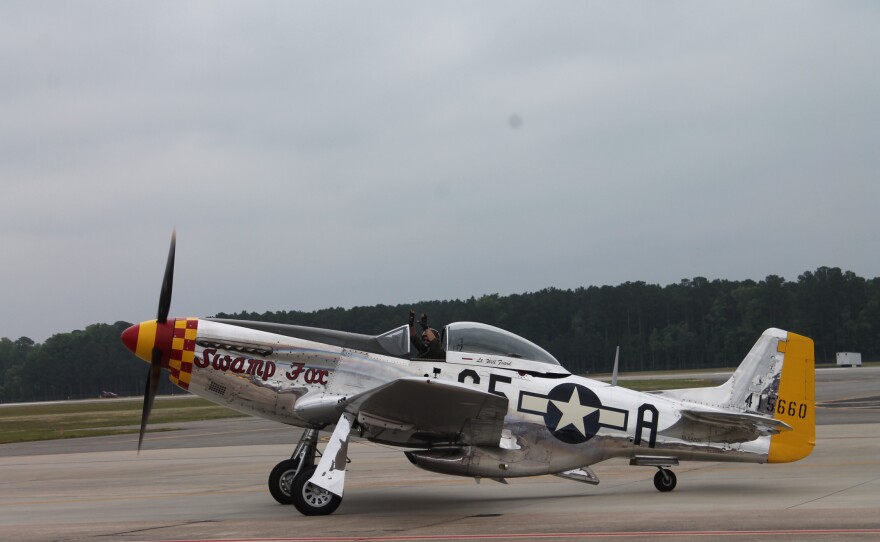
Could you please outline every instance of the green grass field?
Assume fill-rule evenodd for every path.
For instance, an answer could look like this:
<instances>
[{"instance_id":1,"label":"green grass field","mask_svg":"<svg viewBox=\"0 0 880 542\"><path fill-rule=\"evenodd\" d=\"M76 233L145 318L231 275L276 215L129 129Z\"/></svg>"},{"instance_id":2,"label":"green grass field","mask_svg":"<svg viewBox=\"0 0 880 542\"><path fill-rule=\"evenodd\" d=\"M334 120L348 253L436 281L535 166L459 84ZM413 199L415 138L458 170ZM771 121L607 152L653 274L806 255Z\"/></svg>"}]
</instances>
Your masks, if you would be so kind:
<instances>
[{"instance_id":1,"label":"green grass field","mask_svg":"<svg viewBox=\"0 0 880 542\"><path fill-rule=\"evenodd\" d=\"M6 443L105 435L138 433L142 409L142 399L125 400L88 401L59 404L7 406L0 408L0 444ZM246 416L227 408L215 405L201 398L173 398L157 397L150 418L150 423L185 422Z\"/></svg>"},{"instance_id":2,"label":"green grass field","mask_svg":"<svg viewBox=\"0 0 880 542\"><path fill-rule=\"evenodd\" d=\"M634 380L618 380L618 386L638 391L652 391L664 389L679 389L701 387L710 387L716 385L712 380L704 379L681 378L677 379L656 379Z\"/></svg>"}]
</instances>

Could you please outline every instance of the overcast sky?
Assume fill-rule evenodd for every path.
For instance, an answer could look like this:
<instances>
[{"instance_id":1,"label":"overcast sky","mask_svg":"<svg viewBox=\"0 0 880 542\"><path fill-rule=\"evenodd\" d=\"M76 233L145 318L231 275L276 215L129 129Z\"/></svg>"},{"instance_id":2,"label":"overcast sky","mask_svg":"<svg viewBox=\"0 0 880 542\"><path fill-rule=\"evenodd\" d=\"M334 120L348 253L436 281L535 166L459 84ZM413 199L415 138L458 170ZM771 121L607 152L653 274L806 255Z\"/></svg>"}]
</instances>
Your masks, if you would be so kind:
<instances>
[{"instance_id":1,"label":"overcast sky","mask_svg":"<svg viewBox=\"0 0 880 542\"><path fill-rule=\"evenodd\" d=\"M876 2L296 2L0 2L0 337L44 339L94 323L154 319L172 228L179 233L172 316L208 316L220 312L313 309L401 303L639 281L664 285L695 277L760 280L773 273L791 280L822 265L840 267L868 278L880 275L880 5Z\"/></svg>"}]
</instances>

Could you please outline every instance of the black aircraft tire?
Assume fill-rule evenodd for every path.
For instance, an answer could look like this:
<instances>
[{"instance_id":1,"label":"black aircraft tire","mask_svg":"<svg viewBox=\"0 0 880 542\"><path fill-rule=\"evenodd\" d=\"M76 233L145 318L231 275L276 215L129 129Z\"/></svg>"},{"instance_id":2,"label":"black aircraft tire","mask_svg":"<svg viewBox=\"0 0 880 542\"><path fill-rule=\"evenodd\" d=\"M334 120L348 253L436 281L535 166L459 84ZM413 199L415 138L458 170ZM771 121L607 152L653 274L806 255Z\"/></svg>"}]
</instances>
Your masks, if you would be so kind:
<instances>
[{"instance_id":1,"label":"black aircraft tire","mask_svg":"<svg viewBox=\"0 0 880 542\"><path fill-rule=\"evenodd\" d=\"M295 480L294 476L299 465L299 459L289 459L280 462L274 467L269 476L268 483L269 490L274 499L281 504L286 505L294 503L292 495L292 491Z\"/></svg>"},{"instance_id":2,"label":"black aircraft tire","mask_svg":"<svg viewBox=\"0 0 880 542\"><path fill-rule=\"evenodd\" d=\"M675 473L668 469L661 469L654 475L654 484L657 490L661 492L667 492L671 491L676 487L677 479Z\"/></svg>"},{"instance_id":3,"label":"black aircraft tire","mask_svg":"<svg viewBox=\"0 0 880 542\"><path fill-rule=\"evenodd\" d=\"M299 512L307 516L329 515L337 509L341 502L342 498L314 485L308 482L317 467L313 466L308 468L303 469L294 481L292 498L294 505Z\"/></svg>"}]
</instances>

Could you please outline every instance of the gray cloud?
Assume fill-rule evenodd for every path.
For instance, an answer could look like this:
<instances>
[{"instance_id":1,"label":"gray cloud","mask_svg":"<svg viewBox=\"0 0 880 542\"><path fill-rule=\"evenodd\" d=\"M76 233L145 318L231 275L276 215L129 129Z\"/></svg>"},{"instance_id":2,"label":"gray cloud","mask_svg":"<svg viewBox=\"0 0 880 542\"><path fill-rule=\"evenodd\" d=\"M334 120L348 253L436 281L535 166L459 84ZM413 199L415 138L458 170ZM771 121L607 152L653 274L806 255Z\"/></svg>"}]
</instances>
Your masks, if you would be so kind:
<instances>
[{"instance_id":1,"label":"gray cloud","mask_svg":"<svg viewBox=\"0 0 880 542\"><path fill-rule=\"evenodd\" d=\"M877 232L880 73L875 69L880 12L872 3L603 4L459 3L425 6L403 3L9 3L0 4L0 245L5 255L0 278L0 336L44 338L92 323L152 318L172 226L180 233L173 313L199 316L221 311L318 308L463 297L639 280L665 284L689 277L745 279L777 274L790 278L823 264L877 277L880 261L871 247Z\"/></svg>"}]
</instances>

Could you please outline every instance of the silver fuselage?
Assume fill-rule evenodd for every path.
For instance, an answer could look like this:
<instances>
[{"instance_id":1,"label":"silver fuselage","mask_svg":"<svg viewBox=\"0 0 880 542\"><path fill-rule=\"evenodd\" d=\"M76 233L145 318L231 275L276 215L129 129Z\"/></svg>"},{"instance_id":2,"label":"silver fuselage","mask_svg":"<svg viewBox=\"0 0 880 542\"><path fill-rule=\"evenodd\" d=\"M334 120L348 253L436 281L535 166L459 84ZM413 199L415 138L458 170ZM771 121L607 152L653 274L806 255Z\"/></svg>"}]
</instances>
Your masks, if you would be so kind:
<instances>
[{"instance_id":1,"label":"silver fuselage","mask_svg":"<svg viewBox=\"0 0 880 542\"><path fill-rule=\"evenodd\" d=\"M435 471L466 476L511 477L557 473L596 463L613 457L662 456L686 460L766 462L770 437L764 436L745 442L713 442L710 435L687 434L687 424L681 424L681 410L690 406L687 402L648 393L643 393L570 374L560 366L511 357L448 351L445 360L424 360L390 356L208 320L200 319L187 388L190 392L238 411L294 426L331 429L339 415L330 408L324 417L316 409L303 416L300 405L355 396L398 379L415 377L460 383L507 399L508 405L498 446L476 446L454 441L425 440L417 428L355 424L352 434L373 441L416 450L408 456L418 466Z\"/></svg>"}]
</instances>

